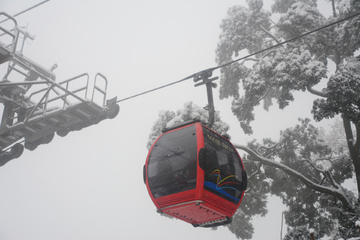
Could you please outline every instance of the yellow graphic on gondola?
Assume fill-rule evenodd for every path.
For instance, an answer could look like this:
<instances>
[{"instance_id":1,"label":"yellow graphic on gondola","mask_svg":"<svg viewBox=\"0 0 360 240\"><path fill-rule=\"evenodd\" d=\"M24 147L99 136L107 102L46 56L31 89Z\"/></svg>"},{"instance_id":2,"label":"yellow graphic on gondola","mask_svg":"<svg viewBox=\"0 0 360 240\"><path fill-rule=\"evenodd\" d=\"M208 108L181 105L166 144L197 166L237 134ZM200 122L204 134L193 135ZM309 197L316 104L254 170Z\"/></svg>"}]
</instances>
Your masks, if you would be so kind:
<instances>
[{"instance_id":1,"label":"yellow graphic on gondola","mask_svg":"<svg viewBox=\"0 0 360 240\"><path fill-rule=\"evenodd\" d=\"M223 179L221 179L221 176L220 171L221 170L217 169L215 170L209 175L210 177L213 176L217 176L217 179L216 188L222 188L220 189L227 188L228 188L236 190L235 188L226 186L224 185L231 184L238 184L238 183L230 181L228 182L223 182L226 180L232 177L235 177L236 179L236 175L230 175L226 177Z\"/></svg>"}]
</instances>

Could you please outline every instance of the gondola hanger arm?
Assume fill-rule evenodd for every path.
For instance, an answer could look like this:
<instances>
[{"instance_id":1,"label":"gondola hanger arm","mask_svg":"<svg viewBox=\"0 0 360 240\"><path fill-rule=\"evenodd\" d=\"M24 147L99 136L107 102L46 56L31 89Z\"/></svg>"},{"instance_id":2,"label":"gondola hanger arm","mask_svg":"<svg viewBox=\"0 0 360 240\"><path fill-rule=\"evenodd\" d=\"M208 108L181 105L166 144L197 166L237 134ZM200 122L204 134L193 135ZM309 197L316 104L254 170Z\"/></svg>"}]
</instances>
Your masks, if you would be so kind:
<instances>
[{"instance_id":1,"label":"gondola hanger arm","mask_svg":"<svg viewBox=\"0 0 360 240\"><path fill-rule=\"evenodd\" d=\"M194 82L197 82L202 80L203 81L194 85L196 87L203 85L206 85L208 102L208 106L205 108L209 113L209 117L207 125L210 129L213 126L215 118L215 113L213 95L212 88L216 88L217 84L212 82L215 80L219 79L219 77L216 77L210 78L214 69L208 69L195 74L194 75Z\"/></svg>"}]
</instances>

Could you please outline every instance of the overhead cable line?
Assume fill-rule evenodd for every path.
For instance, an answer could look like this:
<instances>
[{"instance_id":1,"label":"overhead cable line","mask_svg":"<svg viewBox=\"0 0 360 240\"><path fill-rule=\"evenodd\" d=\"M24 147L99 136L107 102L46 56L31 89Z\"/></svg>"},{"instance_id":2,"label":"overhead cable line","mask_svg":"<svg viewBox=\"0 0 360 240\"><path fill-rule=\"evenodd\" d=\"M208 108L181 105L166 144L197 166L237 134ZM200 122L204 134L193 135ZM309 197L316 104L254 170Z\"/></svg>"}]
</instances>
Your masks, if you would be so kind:
<instances>
[{"instance_id":1,"label":"overhead cable line","mask_svg":"<svg viewBox=\"0 0 360 240\"><path fill-rule=\"evenodd\" d=\"M207 69L191 75L187 77L182 79L153 89L140 93L134 95L120 100L116 101L116 103L128 100L157 90L176 84L192 78L196 78L208 72L213 72L213 71L227 66L235 63L236 62L240 61L258 54L280 46L290 42L306 36L324 29L355 17L360 15L360 12L359 12L355 14L334 22L324 26L311 31L305 33L296 37L286 40L280 43L258 51L254 53L246 55L247 56L242 57L219 66Z\"/></svg>"},{"instance_id":2,"label":"overhead cable line","mask_svg":"<svg viewBox=\"0 0 360 240\"><path fill-rule=\"evenodd\" d=\"M280 46L290 42L306 36L324 29L331 26L335 25L339 23L350 19L359 15L360 15L360 12L358 12L358 13L337 21L324 26L311 31L305 33L296 37L286 40L278 44L274 45L262 50L260 50L257 52L253 53L241 58L237 59L225 64L219 66L214 68L214 70L220 68L227 66L244 59L258 54Z\"/></svg>"},{"instance_id":3,"label":"overhead cable line","mask_svg":"<svg viewBox=\"0 0 360 240\"><path fill-rule=\"evenodd\" d=\"M18 13L12 16L15 17L16 17L24 13L37 7L51 0L46 0L33 6ZM0 23L2 23L10 19L8 17L6 20L5 18L2 22L1 20Z\"/></svg>"},{"instance_id":4,"label":"overhead cable line","mask_svg":"<svg viewBox=\"0 0 360 240\"><path fill-rule=\"evenodd\" d=\"M137 94L134 95L120 100L116 101L116 103L128 100L129 99L137 97L141 95L143 95L157 90L170 86L181 82L189 79L194 77L194 74L185 78L168 84L164 85L161 86L144 92Z\"/></svg>"}]
</instances>

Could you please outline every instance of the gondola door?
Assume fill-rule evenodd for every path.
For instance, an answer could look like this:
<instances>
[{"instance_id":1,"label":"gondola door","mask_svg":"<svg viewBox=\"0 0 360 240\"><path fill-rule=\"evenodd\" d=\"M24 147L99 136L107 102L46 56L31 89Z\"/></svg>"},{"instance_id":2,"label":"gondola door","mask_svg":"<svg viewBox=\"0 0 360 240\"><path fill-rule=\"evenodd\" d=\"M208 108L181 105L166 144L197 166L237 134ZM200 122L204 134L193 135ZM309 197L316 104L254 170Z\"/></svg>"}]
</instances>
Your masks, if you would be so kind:
<instances>
[{"instance_id":1,"label":"gondola door","mask_svg":"<svg viewBox=\"0 0 360 240\"><path fill-rule=\"evenodd\" d=\"M202 200L206 206L210 206L213 210L221 213L227 217L220 219L214 223L208 222L199 225L208 226L208 227L226 224L232 222L232 217L238 208L241 202L247 187L247 175L240 157L234 146L233 146L229 140L223 137L204 126L203 127L203 133L204 149L200 151L199 160L200 166L204 171Z\"/></svg>"}]
</instances>

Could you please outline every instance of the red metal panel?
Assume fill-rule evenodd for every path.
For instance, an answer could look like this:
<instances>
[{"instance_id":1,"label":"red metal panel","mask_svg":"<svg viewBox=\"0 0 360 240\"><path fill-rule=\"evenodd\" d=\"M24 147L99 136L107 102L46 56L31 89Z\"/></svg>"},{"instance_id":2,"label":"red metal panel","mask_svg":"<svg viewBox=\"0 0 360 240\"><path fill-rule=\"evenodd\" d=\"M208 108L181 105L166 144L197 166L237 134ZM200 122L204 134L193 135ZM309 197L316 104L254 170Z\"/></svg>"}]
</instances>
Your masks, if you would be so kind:
<instances>
[{"instance_id":1,"label":"red metal panel","mask_svg":"<svg viewBox=\"0 0 360 240\"><path fill-rule=\"evenodd\" d=\"M169 195L157 198L154 198L154 202L157 208L159 209L174 205L181 204L179 203L194 201L196 200L195 195L196 197L196 189L192 189L192 190L185 191Z\"/></svg>"},{"instance_id":2,"label":"red metal panel","mask_svg":"<svg viewBox=\"0 0 360 240\"><path fill-rule=\"evenodd\" d=\"M197 199L201 199L202 197L204 186L204 170L200 168L199 163L199 150L204 147L204 138L203 134L202 125L201 123L196 123L197 144L197 179L196 188L197 192L196 193L196 197Z\"/></svg>"},{"instance_id":3,"label":"red metal panel","mask_svg":"<svg viewBox=\"0 0 360 240\"><path fill-rule=\"evenodd\" d=\"M192 224L199 224L207 222L214 221L227 218L224 214L223 214L214 210L211 208L201 203L200 204L194 203L190 203L188 204L182 205L166 209L163 210L163 214L164 213L179 219Z\"/></svg>"},{"instance_id":4,"label":"red metal panel","mask_svg":"<svg viewBox=\"0 0 360 240\"><path fill-rule=\"evenodd\" d=\"M229 217L230 217L234 214L237 209L239 205L240 204L235 204L221 197L206 190L204 190L203 197L202 201L203 200L206 206L224 214Z\"/></svg>"}]
</instances>

